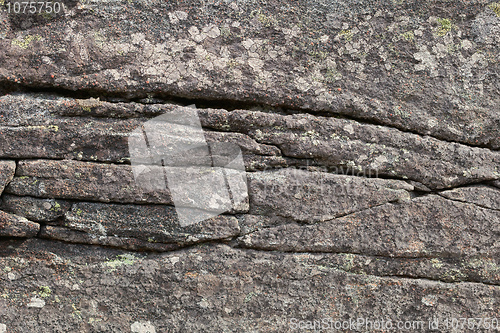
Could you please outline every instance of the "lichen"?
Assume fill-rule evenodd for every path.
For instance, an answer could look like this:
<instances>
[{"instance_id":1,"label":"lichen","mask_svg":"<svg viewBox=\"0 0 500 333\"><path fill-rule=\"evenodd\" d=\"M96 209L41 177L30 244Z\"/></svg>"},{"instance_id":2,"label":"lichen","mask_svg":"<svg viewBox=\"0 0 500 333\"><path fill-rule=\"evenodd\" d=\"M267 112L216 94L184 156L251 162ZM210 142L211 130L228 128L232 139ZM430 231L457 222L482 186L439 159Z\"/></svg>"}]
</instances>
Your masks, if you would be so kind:
<instances>
[{"instance_id":1,"label":"lichen","mask_svg":"<svg viewBox=\"0 0 500 333\"><path fill-rule=\"evenodd\" d=\"M51 287L45 286L40 286L40 290L39 293L40 297L45 298L50 297L52 292L50 288Z\"/></svg>"},{"instance_id":2,"label":"lichen","mask_svg":"<svg viewBox=\"0 0 500 333\"><path fill-rule=\"evenodd\" d=\"M16 45L24 49L26 49L32 41L37 41L41 40L42 37L39 35L26 35L23 40L16 39L12 40L12 45Z\"/></svg>"},{"instance_id":3,"label":"lichen","mask_svg":"<svg viewBox=\"0 0 500 333\"><path fill-rule=\"evenodd\" d=\"M277 26L278 22L274 16L269 13L263 13L261 9L257 9L259 10L255 11L250 14L250 18L255 17L256 17L259 22L265 27Z\"/></svg>"},{"instance_id":4,"label":"lichen","mask_svg":"<svg viewBox=\"0 0 500 333\"><path fill-rule=\"evenodd\" d=\"M91 111L91 108L94 107L100 106L102 103L99 98L80 99L77 99L76 101L78 105L82 107L83 110L87 111Z\"/></svg>"},{"instance_id":5,"label":"lichen","mask_svg":"<svg viewBox=\"0 0 500 333\"><path fill-rule=\"evenodd\" d=\"M58 202L55 202L53 206L50 210L52 211L56 211L60 210L61 206Z\"/></svg>"},{"instance_id":6,"label":"lichen","mask_svg":"<svg viewBox=\"0 0 500 333\"><path fill-rule=\"evenodd\" d=\"M438 18L437 20L440 26L439 27L437 31L437 35L442 37L443 36L444 36L453 29L455 28L455 26L450 19L442 18Z\"/></svg>"},{"instance_id":7,"label":"lichen","mask_svg":"<svg viewBox=\"0 0 500 333\"><path fill-rule=\"evenodd\" d=\"M133 265L137 258L134 255L130 254L124 254L116 256L116 259L108 261L102 264L105 266L110 267L112 267L110 271L114 271L118 267L122 266L123 265Z\"/></svg>"},{"instance_id":8,"label":"lichen","mask_svg":"<svg viewBox=\"0 0 500 333\"><path fill-rule=\"evenodd\" d=\"M500 2L494 2L490 4L487 6L496 13L495 14L499 17L500 17Z\"/></svg>"},{"instance_id":9,"label":"lichen","mask_svg":"<svg viewBox=\"0 0 500 333\"><path fill-rule=\"evenodd\" d=\"M325 78L326 83L332 83L342 78L342 74L338 72L335 68L331 67L328 67L324 76Z\"/></svg>"},{"instance_id":10,"label":"lichen","mask_svg":"<svg viewBox=\"0 0 500 333\"><path fill-rule=\"evenodd\" d=\"M412 31L408 31L406 32L402 34L401 33L401 37L402 37L407 41L413 41L414 37L414 33Z\"/></svg>"},{"instance_id":11,"label":"lichen","mask_svg":"<svg viewBox=\"0 0 500 333\"><path fill-rule=\"evenodd\" d=\"M42 125L37 125L35 126L26 126L27 129L44 129L49 131L51 130L55 132L58 132L59 128L57 125L46 125L48 126Z\"/></svg>"},{"instance_id":12,"label":"lichen","mask_svg":"<svg viewBox=\"0 0 500 333\"><path fill-rule=\"evenodd\" d=\"M347 41L351 41L353 36L353 34L351 30L343 30L337 35L340 37L346 40Z\"/></svg>"}]
</instances>

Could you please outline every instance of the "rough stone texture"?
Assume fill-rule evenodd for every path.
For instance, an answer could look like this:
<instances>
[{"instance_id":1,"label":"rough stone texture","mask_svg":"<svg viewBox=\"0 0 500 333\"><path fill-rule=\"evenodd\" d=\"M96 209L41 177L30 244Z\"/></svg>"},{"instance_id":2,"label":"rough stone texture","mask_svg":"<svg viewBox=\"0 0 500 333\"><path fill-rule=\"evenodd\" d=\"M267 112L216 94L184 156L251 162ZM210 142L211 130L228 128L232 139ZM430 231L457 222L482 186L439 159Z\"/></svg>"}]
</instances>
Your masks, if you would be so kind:
<instances>
[{"instance_id":1,"label":"rough stone texture","mask_svg":"<svg viewBox=\"0 0 500 333\"><path fill-rule=\"evenodd\" d=\"M153 190L142 186L135 180L131 165L124 165L102 164L69 160L58 161L48 160L36 160L34 161L20 161L16 176L9 185L7 192L17 195L34 197L91 200L106 202L141 203L174 204L168 186L163 190ZM187 184L196 178L197 173L208 171L204 169L180 168L185 172L179 176L182 181ZM192 207L190 192L186 191L178 194L177 205L185 207ZM212 198L203 196L196 199L202 200L208 211L220 209L221 203L214 202ZM248 204L247 199L235 207L235 212L244 212L248 210ZM223 171L219 168L213 170L212 177L216 178ZM152 177L153 182L159 180ZM226 189L221 186L220 191Z\"/></svg>"},{"instance_id":2,"label":"rough stone texture","mask_svg":"<svg viewBox=\"0 0 500 333\"><path fill-rule=\"evenodd\" d=\"M26 218L32 221L41 222L55 221L57 219L61 217L70 209L71 203L65 200L47 199L41 199L30 197L21 197L10 195L4 195L2 198L2 209Z\"/></svg>"},{"instance_id":3,"label":"rough stone texture","mask_svg":"<svg viewBox=\"0 0 500 333\"><path fill-rule=\"evenodd\" d=\"M402 132L399 130L380 126L361 124L352 120L320 117L309 115L299 115L285 116L260 112L211 110L200 110L202 125L221 130L241 131L260 142L278 146L285 156L305 159L309 158L319 162L324 166L332 168L336 172L342 172L342 170L364 176L386 176L414 180L432 188L445 188L470 183L496 179L500 178L500 153L488 149L471 147L455 143L444 142L431 137Z\"/></svg>"},{"instance_id":4,"label":"rough stone texture","mask_svg":"<svg viewBox=\"0 0 500 333\"><path fill-rule=\"evenodd\" d=\"M59 15L7 13L8 0L0 3L0 332L282 332L315 331L311 327L296 331L290 324L293 317L302 320L302 328L315 319L423 320L426 328L413 328L407 331L444 332L490 332L496 328L445 327L445 318L500 318L500 191L500 3L488 1L386 0L210 1L192 0L68 1ZM169 190L149 191L133 178L128 142L129 134L157 116L195 105L210 148L226 142L240 146L247 173L249 201L209 220L184 227L179 223ZM205 162L195 150L162 162L183 172L179 179L187 188L198 178L195 167ZM186 189L181 204L184 208L199 200L214 212L219 204L200 191L191 195ZM358 331L402 331L361 327ZM432 317L440 322L436 329L427 326Z\"/></svg>"},{"instance_id":5,"label":"rough stone texture","mask_svg":"<svg viewBox=\"0 0 500 333\"><path fill-rule=\"evenodd\" d=\"M88 200L124 202L151 202L173 204L168 189L164 191L149 192L135 183L131 166L127 165L97 164L97 163L68 160L59 161L53 160L35 160L33 161L20 161L16 175L6 191L15 195L48 198L54 198Z\"/></svg>"},{"instance_id":6,"label":"rough stone texture","mask_svg":"<svg viewBox=\"0 0 500 333\"><path fill-rule=\"evenodd\" d=\"M163 104L145 105L133 103L116 103L102 102L100 106L92 109L104 110L103 114L87 111L79 103L79 99L59 98L37 94L9 95L0 98L0 139L3 143L0 147L0 158L29 158L74 159L78 160L122 163L130 160L127 140L130 133L143 123L145 116L155 116L183 107L172 104ZM275 166L287 166L286 161L281 157L281 153L277 147L260 144L246 135L239 133L205 132L206 142L228 142L236 144L241 148L247 169L252 170ZM180 156L184 158L169 162L174 166L182 166L197 162L196 158L191 156ZM138 119L109 119L115 117L130 117L142 117Z\"/></svg>"},{"instance_id":7,"label":"rough stone texture","mask_svg":"<svg viewBox=\"0 0 500 333\"><path fill-rule=\"evenodd\" d=\"M427 326L429 319L437 318L441 324L448 317L473 316L480 313L487 317L496 317L500 296L498 287L475 283L448 283L400 277L384 277L349 273L335 266L339 258L336 254L280 253L235 249L222 245L208 245L157 255L125 252L108 249L35 240L8 243L12 247L3 246L1 260L3 281L2 318L11 332L19 332L28 327L31 332L64 332L71 331L122 332L147 322L158 332L182 331L197 332L249 332L294 332L290 325L292 318L312 321L330 317L332 321L365 318L371 320L396 318L403 321L423 320ZM26 306L39 299L40 309Z\"/></svg>"},{"instance_id":8,"label":"rough stone texture","mask_svg":"<svg viewBox=\"0 0 500 333\"><path fill-rule=\"evenodd\" d=\"M500 38L498 17L485 0L441 2L435 0L374 3L366 0L329 3L320 1L276 2L264 4L255 0L231 4L191 0L181 3L166 3L142 0L118 5L98 2L68 6L63 16L55 16L48 21L22 22L22 18L2 12L2 27L0 81L27 85L91 91L97 93L110 92L120 96L152 98L156 95L243 101L342 114L463 143L499 148L498 87L498 42Z\"/></svg>"},{"instance_id":9,"label":"rough stone texture","mask_svg":"<svg viewBox=\"0 0 500 333\"><path fill-rule=\"evenodd\" d=\"M310 172L298 169L285 169L274 172L253 173L249 175L250 203L251 209L249 213L256 215L275 215L306 223L311 223L328 220L389 202L410 200L410 192L414 187L404 182L394 180L374 179L341 175L335 175L319 172Z\"/></svg>"},{"instance_id":10,"label":"rough stone texture","mask_svg":"<svg viewBox=\"0 0 500 333\"><path fill-rule=\"evenodd\" d=\"M14 161L0 161L0 195L4 190L5 186L13 179L15 173L16 167L16 165Z\"/></svg>"},{"instance_id":11,"label":"rough stone texture","mask_svg":"<svg viewBox=\"0 0 500 333\"><path fill-rule=\"evenodd\" d=\"M22 217L14 215L1 211L0 212L0 236L19 237L32 237L36 236L39 231L40 225L34 222L28 220Z\"/></svg>"},{"instance_id":12,"label":"rough stone texture","mask_svg":"<svg viewBox=\"0 0 500 333\"><path fill-rule=\"evenodd\" d=\"M89 203L78 203L73 205L72 210L65 215L64 222L66 227L98 235L108 236L132 237L151 242L159 242L189 244L204 241L230 238L239 235L239 227L237 219L233 216L225 216L221 215L184 228L180 226L174 208L170 206L152 205L133 205Z\"/></svg>"},{"instance_id":13,"label":"rough stone texture","mask_svg":"<svg viewBox=\"0 0 500 333\"><path fill-rule=\"evenodd\" d=\"M447 200L437 195L429 195L399 204L387 204L332 220L311 225L290 224L259 230L242 237L240 242L242 246L270 250L312 252L339 252L365 254L393 257L445 257L482 256L497 258L500 254L500 244L497 239L500 228L500 211L487 209L470 204Z\"/></svg>"},{"instance_id":14,"label":"rough stone texture","mask_svg":"<svg viewBox=\"0 0 500 333\"><path fill-rule=\"evenodd\" d=\"M141 239L126 237L106 236L74 230L62 227L52 226L48 225L41 228L39 237L54 240L58 240L72 243L89 244L95 245L108 246L130 250L141 251L157 251L159 252L168 251L180 248L181 246L177 244L167 244L141 240Z\"/></svg>"},{"instance_id":15,"label":"rough stone texture","mask_svg":"<svg viewBox=\"0 0 500 333\"><path fill-rule=\"evenodd\" d=\"M469 187L459 188L439 193L446 198L459 201L473 203L477 205L482 207L496 210L500 210L500 190L493 187L477 186L473 186Z\"/></svg>"}]
</instances>

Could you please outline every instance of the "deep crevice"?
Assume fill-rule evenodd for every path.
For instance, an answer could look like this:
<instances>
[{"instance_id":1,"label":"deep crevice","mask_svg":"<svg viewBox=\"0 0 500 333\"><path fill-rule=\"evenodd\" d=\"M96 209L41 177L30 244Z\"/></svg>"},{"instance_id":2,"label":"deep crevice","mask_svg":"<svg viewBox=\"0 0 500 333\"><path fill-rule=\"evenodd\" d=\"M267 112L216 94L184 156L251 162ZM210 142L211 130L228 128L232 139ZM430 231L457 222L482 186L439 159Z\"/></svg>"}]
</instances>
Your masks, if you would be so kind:
<instances>
[{"instance_id":1,"label":"deep crevice","mask_svg":"<svg viewBox=\"0 0 500 333\"><path fill-rule=\"evenodd\" d=\"M460 141L454 141L441 136L420 133L417 131L392 123L377 120L372 117L366 116L361 116L355 117L347 114L358 113L356 107L352 105L345 106L343 110L312 110L285 104L270 105L269 103L263 103L241 100L218 98L209 99L166 94L159 92L154 93L138 92L131 93L119 92L111 92L101 89L88 89L72 90L59 87L34 87L19 83L13 83L9 81L2 81L0 84L0 96L11 93L42 93L52 95L56 97L66 97L79 99L98 98L102 101L113 103L123 102L127 103L132 102L143 104L164 104L169 103L178 104L182 106L187 106L195 104L197 108L204 109L204 108L223 109L228 111L239 110L256 110L284 115L305 114L330 118L348 119L362 124L380 126L399 130L401 132L430 137L443 142L459 144L473 148L482 148L500 152L500 148L495 150L491 145L475 145L468 142Z\"/></svg>"},{"instance_id":2,"label":"deep crevice","mask_svg":"<svg viewBox=\"0 0 500 333\"><path fill-rule=\"evenodd\" d=\"M140 104L178 104L184 106L196 105L197 108L205 109L203 108L223 109L229 111L240 109L248 110L255 108L271 109L278 113L287 113L280 107L275 107L260 103L248 101L243 101L228 99L211 99L183 96L164 94L160 92L153 93L147 92L137 92L129 93L111 92L100 89L87 89L73 90L57 87L34 87L18 83L13 83L9 81L0 82L0 96L17 93L23 94L42 94L57 97L61 97L77 99L99 98L100 101L112 103L129 103L134 102Z\"/></svg>"}]
</instances>

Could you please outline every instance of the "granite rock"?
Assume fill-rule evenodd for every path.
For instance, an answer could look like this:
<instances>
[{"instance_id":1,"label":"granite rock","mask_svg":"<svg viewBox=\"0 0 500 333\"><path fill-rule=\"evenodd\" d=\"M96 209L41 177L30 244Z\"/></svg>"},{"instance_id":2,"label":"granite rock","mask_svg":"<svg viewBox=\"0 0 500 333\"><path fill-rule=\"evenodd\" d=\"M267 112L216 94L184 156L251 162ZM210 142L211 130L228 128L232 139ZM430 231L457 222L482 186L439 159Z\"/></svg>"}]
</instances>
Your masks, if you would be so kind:
<instances>
[{"instance_id":1,"label":"granite rock","mask_svg":"<svg viewBox=\"0 0 500 333\"><path fill-rule=\"evenodd\" d=\"M40 225L34 222L28 220L20 216L15 215L0 211L0 236L7 237L33 237L37 235L39 231Z\"/></svg>"}]
</instances>

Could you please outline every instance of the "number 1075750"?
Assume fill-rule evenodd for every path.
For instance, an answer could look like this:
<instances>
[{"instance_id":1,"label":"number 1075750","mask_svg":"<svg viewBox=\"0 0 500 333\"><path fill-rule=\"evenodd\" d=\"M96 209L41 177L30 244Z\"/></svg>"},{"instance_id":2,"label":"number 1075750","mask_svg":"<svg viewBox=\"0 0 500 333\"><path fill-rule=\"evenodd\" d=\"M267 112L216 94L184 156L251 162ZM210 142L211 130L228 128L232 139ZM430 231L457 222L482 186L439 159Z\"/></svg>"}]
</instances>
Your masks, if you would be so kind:
<instances>
[{"instance_id":1,"label":"number 1075750","mask_svg":"<svg viewBox=\"0 0 500 333\"><path fill-rule=\"evenodd\" d=\"M27 14L46 13L50 14L51 13L58 14L64 8L64 4L62 2L42 1L36 2L32 1L30 2L9 2L5 4L8 13L21 14Z\"/></svg>"}]
</instances>

